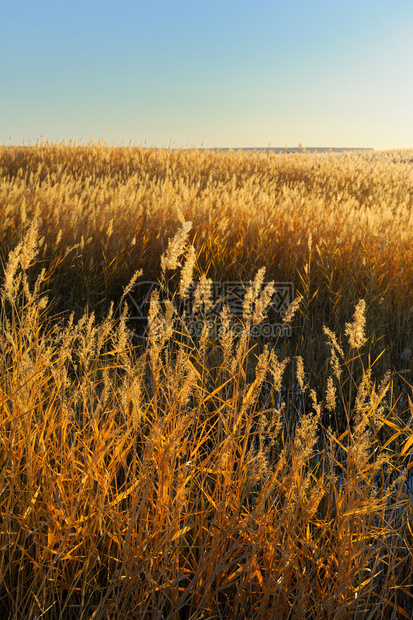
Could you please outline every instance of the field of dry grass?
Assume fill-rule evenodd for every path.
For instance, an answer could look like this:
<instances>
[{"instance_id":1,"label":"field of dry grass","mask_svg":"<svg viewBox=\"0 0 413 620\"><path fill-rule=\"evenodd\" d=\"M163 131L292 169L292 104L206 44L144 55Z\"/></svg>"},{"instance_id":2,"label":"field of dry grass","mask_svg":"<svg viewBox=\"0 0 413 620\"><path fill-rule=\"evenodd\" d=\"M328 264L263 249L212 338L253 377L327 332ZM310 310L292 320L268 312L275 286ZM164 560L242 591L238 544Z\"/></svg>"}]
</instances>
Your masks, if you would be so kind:
<instances>
[{"instance_id":1,"label":"field of dry grass","mask_svg":"<svg viewBox=\"0 0 413 620\"><path fill-rule=\"evenodd\" d=\"M413 611L413 542L410 473L413 449L411 363L404 351L411 346L413 271L413 151L324 154L283 154L111 148L100 145L43 145L28 148L0 147L0 315L0 618L272 619L411 618ZM297 302L283 321L292 327L290 336L256 337L252 328L264 324L271 298L270 281L294 284ZM211 321L210 282L249 282L239 315L224 305ZM146 338L137 338L125 303L143 280L156 283L148 303ZM192 285L200 330L194 334L184 304Z\"/></svg>"}]
</instances>

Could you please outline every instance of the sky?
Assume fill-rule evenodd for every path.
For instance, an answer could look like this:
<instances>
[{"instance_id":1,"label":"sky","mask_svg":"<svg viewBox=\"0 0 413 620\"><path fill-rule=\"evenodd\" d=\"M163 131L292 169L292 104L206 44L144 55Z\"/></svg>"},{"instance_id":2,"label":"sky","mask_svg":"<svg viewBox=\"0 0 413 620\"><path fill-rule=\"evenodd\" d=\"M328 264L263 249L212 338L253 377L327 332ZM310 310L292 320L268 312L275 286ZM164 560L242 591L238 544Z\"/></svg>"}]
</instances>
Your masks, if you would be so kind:
<instances>
[{"instance_id":1,"label":"sky","mask_svg":"<svg viewBox=\"0 0 413 620\"><path fill-rule=\"evenodd\" d=\"M413 148L413 0L115 0L0 0L0 144L26 144L41 139L55 142L72 139L84 142L101 140L116 145L207 147L329 147Z\"/></svg>"}]
</instances>

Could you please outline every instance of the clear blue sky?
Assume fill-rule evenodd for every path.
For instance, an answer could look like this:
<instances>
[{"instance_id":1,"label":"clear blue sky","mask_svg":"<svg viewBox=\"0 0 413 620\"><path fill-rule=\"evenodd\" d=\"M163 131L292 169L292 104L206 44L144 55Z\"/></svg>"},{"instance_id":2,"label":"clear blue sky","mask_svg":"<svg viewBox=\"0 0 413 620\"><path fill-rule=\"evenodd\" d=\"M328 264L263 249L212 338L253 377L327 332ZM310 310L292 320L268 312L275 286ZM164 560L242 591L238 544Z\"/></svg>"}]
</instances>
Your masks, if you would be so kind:
<instances>
[{"instance_id":1,"label":"clear blue sky","mask_svg":"<svg viewBox=\"0 0 413 620\"><path fill-rule=\"evenodd\" d=\"M0 143L34 141L41 136L48 140L104 138L108 143L189 146L232 147L291 146L371 147L376 148L413 147L413 0L53 0L0 0Z\"/></svg>"}]
</instances>

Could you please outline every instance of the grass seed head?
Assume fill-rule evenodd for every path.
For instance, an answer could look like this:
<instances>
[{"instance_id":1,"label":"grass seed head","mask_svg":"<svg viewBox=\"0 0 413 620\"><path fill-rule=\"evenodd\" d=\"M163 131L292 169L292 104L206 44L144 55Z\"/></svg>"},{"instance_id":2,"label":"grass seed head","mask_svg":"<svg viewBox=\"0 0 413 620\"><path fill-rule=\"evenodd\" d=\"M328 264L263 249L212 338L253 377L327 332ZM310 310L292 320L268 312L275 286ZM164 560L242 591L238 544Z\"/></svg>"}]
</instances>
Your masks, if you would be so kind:
<instances>
[{"instance_id":1,"label":"grass seed head","mask_svg":"<svg viewBox=\"0 0 413 620\"><path fill-rule=\"evenodd\" d=\"M347 323L345 329L345 333L348 337L350 346L351 347L357 350L363 346L367 340L364 330L366 321L365 312L366 306L365 302L362 298L357 304L354 315L354 319L352 323Z\"/></svg>"}]
</instances>

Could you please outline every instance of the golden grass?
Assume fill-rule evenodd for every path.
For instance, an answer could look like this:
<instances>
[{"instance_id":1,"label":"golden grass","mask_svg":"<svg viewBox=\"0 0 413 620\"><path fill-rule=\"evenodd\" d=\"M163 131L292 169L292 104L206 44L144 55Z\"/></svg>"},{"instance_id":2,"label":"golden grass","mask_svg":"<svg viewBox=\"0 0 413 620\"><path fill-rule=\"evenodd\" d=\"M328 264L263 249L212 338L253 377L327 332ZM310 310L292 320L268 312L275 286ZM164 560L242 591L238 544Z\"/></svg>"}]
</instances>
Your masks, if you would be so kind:
<instances>
[{"instance_id":1,"label":"golden grass","mask_svg":"<svg viewBox=\"0 0 413 620\"><path fill-rule=\"evenodd\" d=\"M34 219L38 221L42 245L39 251L39 265L47 267L56 312L71 308L80 317L86 305L102 317L112 300L118 303L125 285L139 268L147 281L160 276L160 257L184 220L193 222L190 238L196 250L198 268L213 280L250 280L265 265L267 281L293 282L306 299L302 307L302 322L318 335L324 324L338 332L349 319L355 303L363 297L370 320L369 352L374 358L385 349L379 362L380 372L397 367L402 351L411 345L410 327L412 319L411 293L413 277L412 215L413 185L411 151L345 153L339 154L275 154L132 148L111 148L100 145L78 146L44 144L25 148L0 146L0 257L4 262ZM315 341L312 354L303 354L307 366L316 374L317 360L323 357Z\"/></svg>"},{"instance_id":2,"label":"golden grass","mask_svg":"<svg viewBox=\"0 0 413 620\"><path fill-rule=\"evenodd\" d=\"M408 343L410 266L411 153L320 155L267 155L44 145L30 149L1 149L0 240L5 272L1 291L0 362L0 616L11 618L391 618L412 616L412 513L408 482L413 442L409 375L385 372ZM295 281L302 296L290 341L256 341L249 328L264 318L267 297L257 284L263 280ZM140 268L146 279L157 278L169 297L162 301L153 293L149 311L150 336L137 348L116 306L126 285ZM208 278L253 280L239 333L234 334L229 309L221 314L222 331L217 335L207 323ZM186 317L173 309L173 295L186 296L194 269L199 271L202 333L191 337Z\"/></svg>"}]
</instances>

